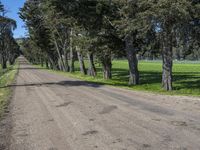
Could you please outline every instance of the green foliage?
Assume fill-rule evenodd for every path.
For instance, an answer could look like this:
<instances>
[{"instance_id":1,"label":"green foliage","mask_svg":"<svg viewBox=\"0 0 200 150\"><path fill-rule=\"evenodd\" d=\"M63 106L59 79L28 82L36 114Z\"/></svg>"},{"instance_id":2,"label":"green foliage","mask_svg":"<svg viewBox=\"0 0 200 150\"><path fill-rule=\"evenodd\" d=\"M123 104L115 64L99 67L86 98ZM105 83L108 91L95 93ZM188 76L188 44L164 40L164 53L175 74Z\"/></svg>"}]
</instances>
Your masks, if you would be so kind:
<instances>
[{"instance_id":1,"label":"green foliage","mask_svg":"<svg viewBox=\"0 0 200 150\"><path fill-rule=\"evenodd\" d=\"M25 56L33 63L41 63L46 62L46 66L56 70L69 71L73 71L74 61L81 58L83 64L83 59L88 58L90 63L88 68L88 72L95 69L93 58L102 65L102 70L105 75L106 71L111 79L112 60L115 58L126 58L129 62L130 84L139 84L139 73L137 70L137 59L136 54L139 54L141 58L151 57L152 56L163 59L163 81L170 84L172 76L171 72L172 68L172 59L182 60L186 58L199 59L200 36L199 19L200 4L198 0L109 0L28 0L20 12L21 18L25 21L29 32L29 36L22 44ZM173 87L164 86L168 90ZM142 77L141 84L145 83ZM141 71L141 78L144 72ZM128 70L126 74L128 78ZM88 73L93 75L96 73ZM159 72L160 78L162 75ZM127 82L129 80L123 80ZM80 63L80 65L85 66Z\"/></svg>"},{"instance_id":2,"label":"green foliage","mask_svg":"<svg viewBox=\"0 0 200 150\"><path fill-rule=\"evenodd\" d=\"M16 23L16 21L12 19L5 16L5 11L4 7L1 2L0 5L0 60L3 68L6 69L7 65L7 61L9 60L10 64L13 64L15 60L19 55L20 52L19 47L15 40L13 36L13 30L15 30L17 26Z\"/></svg>"}]
</instances>

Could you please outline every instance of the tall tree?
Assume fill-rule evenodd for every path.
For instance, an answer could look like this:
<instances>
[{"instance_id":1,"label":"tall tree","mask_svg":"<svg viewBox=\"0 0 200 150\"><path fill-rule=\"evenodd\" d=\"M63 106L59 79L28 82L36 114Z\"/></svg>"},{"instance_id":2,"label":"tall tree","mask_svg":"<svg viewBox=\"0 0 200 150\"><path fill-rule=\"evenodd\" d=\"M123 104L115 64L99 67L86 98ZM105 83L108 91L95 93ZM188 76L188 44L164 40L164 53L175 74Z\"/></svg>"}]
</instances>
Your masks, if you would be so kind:
<instances>
[{"instance_id":1,"label":"tall tree","mask_svg":"<svg viewBox=\"0 0 200 150\"><path fill-rule=\"evenodd\" d=\"M176 29L180 27L182 25L189 22L191 20L190 11L192 7L192 1L190 0L165 0L149 1L145 1L139 0L139 5L141 5L141 7L145 8L145 11L139 14L139 16L144 22L147 26L148 27L153 25L155 30L161 38L162 46L162 56L163 60L162 75L162 83L163 89L168 90L172 90L172 78L173 54L173 50L175 33Z\"/></svg>"},{"instance_id":2,"label":"tall tree","mask_svg":"<svg viewBox=\"0 0 200 150\"><path fill-rule=\"evenodd\" d=\"M135 85L139 84L139 78L138 61L137 57L138 43L138 26L137 22L139 18L138 19L137 14L141 11L138 5L138 1L132 0L127 1L125 0L119 0L111 2L117 6L118 12L119 17L116 18L113 23L118 33L119 37L123 40L125 45L124 48L126 52L127 57L129 66L129 85Z\"/></svg>"},{"instance_id":3,"label":"tall tree","mask_svg":"<svg viewBox=\"0 0 200 150\"><path fill-rule=\"evenodd\" d=\"M46 60L44 61L48 61L48 62L53 69L59 69L58 60L59 62L58 55L55 50L54 43L52 43L51 39L50 30L45 26L44 15L41 11L40 9L41 1L39 0L28 0L30 1L26 1L23 7L20 11L20 17L24 20L29 31L29 37L31 38L27 39L32 41L28 43L34 43L32 44L36 46L39 47L31 50L34 51L41 50L44 54L45 52ZM44 55L38 55L36 57L41 57ZM34 54L38 54L40 53L36 53Z\"/></svg>"},{"instance_id":4,"label":"tall tree","mask_svg":"<svg viewBox=\"0 0 200 150\"><path fill-rule=\"evenodd\" d=\"M9 18L5 16L5 12L4 7L0 2L0 57L2 68L5 69L7 68L7 62L9 58L13 57L12 64L13 64L16 57L17 56L13 56L15 51L13 51L14 49L17 50L19 49L15 49L15 46L18 45L14 42L13 33L12 33L15 28L16 28L16 24L15 20Z\"/></svg>"}]
</instances>

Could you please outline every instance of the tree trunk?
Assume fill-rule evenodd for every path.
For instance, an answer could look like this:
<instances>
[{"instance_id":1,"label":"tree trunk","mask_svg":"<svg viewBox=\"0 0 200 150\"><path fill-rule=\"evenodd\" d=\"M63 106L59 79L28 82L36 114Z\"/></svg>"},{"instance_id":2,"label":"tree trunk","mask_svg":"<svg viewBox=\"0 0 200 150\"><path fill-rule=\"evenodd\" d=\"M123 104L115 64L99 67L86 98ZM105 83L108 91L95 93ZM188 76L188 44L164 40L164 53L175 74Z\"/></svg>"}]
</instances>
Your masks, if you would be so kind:
<instances>
[{"instance_id":1,"label":"tree trunk","mask_svg":"<svg viewBox=\"0 0 200 150\"><path fill-rule=\"evenodd\" d=\"M93 54L92 53L88 53L87 56L88 56L89 64L88 73L87 71L88 75L92 76L96 76L97 72L96 74L96 68L95 68Z\"/></svg>"},{"instance_id":2,"label":"tree trunk","mask_svg":"<svg viewBox=\"0 0 200 150\"><path fill-rule=\"evenodd\" d=\"M40 62L42 67L44 66L44 63L43 58L40 58Z\"/></svg>"},{"instance_id":3,"label":"tree trunk","mask_svg":"<svg viewBox=\"0 0 200 150\"><path fill-rule=\"evenodd\" d=\"M67 71L66 70L64 62L62 55L62 53L61 53L57 42L55 36L54 39L54 43L58 56L59 59L58 60L59 69L63 71Z\"/></svg>"},{"instance_id":4,"label":"tree trunk","mask_svg":"<svg viewBox=\"0 0 200 150\"><path fill-rule=\"evenodd\" d=\"M9 60L9 64L12 65L14 65L15 61L15 58L11 56L10 56Z\"/></svg>"},{"instance_id":5,"label":"tree trunk","mask_svg":"<svg viewBox=\"0 0 200 150\"><path fill-rule=\"evenodd\" d=\"M65 70L67 73L70 69L69 68L68 58L68 54L66 50L64 50L64 60Z\"/></svg>"},{"instance_id":6,"label":"tree trunk","mask_svg":"<svg viewBox=\"0 0 200 150\"><path fill-rule=\"evenodd\" d=\"M1 59L2 63L2 69L6 69L7 67L7 61L5 57L3 55L2 57L2 61Z\"/></svg>"},{"instance_id":7,"label":"tree trunk","mask_svg":"<svg viewBox=\"0 0 200 150\"><path fill-rule=\"evenodd\" d=\"M56 70L58 69L55 62L54 62L52 58L49 58L50 67L51 68L49 69Z\"/></svg>"},{"instance_id":8,"label":"tree trunk","mask_svg":"<svg viewBox=\"0 0 200 150\"><path fill-rule=\"evenodd\" d=\"M60 71L63 71L64 70L63 67L60 57L58 60L58 66Z\"/></svg>"},{"instance_id":9,"label":"tree trunk","mask_svg":"<svg viewBox=\"0 0 200 150\"><path fill-rule=\"evenodd\" d=\"M84 60L83 56L80 51L77 51L77 55L79 60L80 68L81 73L84 75L86 75L86 70L84 62Z\"/></svg>"},{"instance_id":10,"label":"tree trunk","mask_svg":"<svg viewBox=\"0 0 200 150\"><path fill-rule=\"evenodd\" d=\"M12 65L14 65L15 61L13 60L9 60L9 64Z\"/></svg>"},{"instance_id":11,"label":"tree trunk","mask_svg":"<svg viewBox=\"0 0 200 150\"><path fill-rule=\"evenodd\" d=\"M70 72L74 72L75 71L74 64L74 55L72 47L70 50Z\"/></svg>"},{"instance_id":12,"label":"tree trunk","mask_svg":"<svg viewBox=\"0 0 200 150\"><path fill-rule=\"evenodd\" d=\"M103 78L107 80L107 79L111 79L112 77L112 70L111 72L112 68L111 56L106 56L106 57L102 63L103 71Z\"/></svg>"},{"instance_id":13,"label":"tree trunk","mask_svg":"<svg viewBox=\"0 0 200 150\"><path fill-rule=\"evenodd\" d=\"M49 69L49 65L48 60L45 60L46 68Z\"/></svg>"},{"instance_id":14,"label":"tree trunk","mask_svg":"<svg viewBox=\"0 0 200 150\"><path fill-rule=\"evenodd\" d=\"M127 57L129 65L129 74L130 72L129 81L129 85L138 85L139 83L139 75L138 66L138 62L136 54L136 51L134 47L133 42L134 40L132 35L127 35L126 40L125 38L126 49Z\"/></svg>"},{"instance_id":15,"label":"tree trunk","mask_svg":"<svg viewBox=\"0 0 200 150\"><path fill-rule=\"evenodd\" d=\"M55 70L53 67L53 66L52 62L49 62L50 66L50 69Z\"/></svg>"},{"instance_id":16,"label":"tree trunk","mask_svg":"<svg viewBox=\"0 0 200 150\"><path fill-rule=\"evenodd\" d=\"M74 72L75 71L74 66L74 57L73 44L73 36L72 38L73 34L73 30L71 28L70 35L70 72Z\"/></svg>"},{"instance_id":17,"label":"tree trunk","mask_svg":"<svg viewBox=\"0 0 200 150\"><path fill-rule=\"evenodd\" d=\"M170 33L165 33L163 39L163 48L162 55L163 59L162 74L162 85L164 89L168 91L172 90L172 71L173 61L172 42L172 34Z\"/></svg>"}]
</instances>

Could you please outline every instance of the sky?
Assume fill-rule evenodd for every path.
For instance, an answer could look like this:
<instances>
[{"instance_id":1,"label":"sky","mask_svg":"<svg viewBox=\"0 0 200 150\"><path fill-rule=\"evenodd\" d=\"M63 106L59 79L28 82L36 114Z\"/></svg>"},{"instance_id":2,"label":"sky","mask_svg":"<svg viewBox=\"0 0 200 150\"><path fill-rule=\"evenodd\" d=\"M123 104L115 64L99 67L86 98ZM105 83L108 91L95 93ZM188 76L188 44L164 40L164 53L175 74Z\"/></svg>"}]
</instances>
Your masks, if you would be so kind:
<instances>
[{"instance_id":1,"label":"sky","mask_svg":"<svg viewBox=\"0 0 200 150\"><path fill-rule=\"evenodd\" d=\"M4 6L7 11L7 12L6 16L15 20L16 20L17 24L17 28L14 32L14 37L17 38L24 37L26 32L25 28L24 27L24 22L20 19L18 14L19 10L19 8L23 7L23 5L26 0L0 0Z\"/></svg>"}]
</instances>

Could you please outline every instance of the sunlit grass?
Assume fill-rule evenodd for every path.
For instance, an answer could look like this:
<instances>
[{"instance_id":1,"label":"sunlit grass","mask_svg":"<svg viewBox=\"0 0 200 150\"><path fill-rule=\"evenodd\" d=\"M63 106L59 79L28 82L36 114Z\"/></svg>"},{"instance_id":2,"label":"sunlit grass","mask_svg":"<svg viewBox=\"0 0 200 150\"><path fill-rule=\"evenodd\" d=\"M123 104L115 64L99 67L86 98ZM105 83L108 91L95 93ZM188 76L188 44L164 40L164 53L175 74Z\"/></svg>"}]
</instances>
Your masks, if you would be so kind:
<instances>
[{"instance_id":1,"label":"sunlit grass","mask_svg":"<svg viewBox=\"0 0 200 150\"><path fill-rule=\"evenodd\" d=\"M173 67L173 85L174 89L172 92L168 92L164 91L161 87L162 73L162 62L160 61L140 61L139 63L140 79L140 85L134 86L128 86L128 74L129 76L128 68L128 64L126 60L117 60L113 61L113 71L112 69L113 78L110 80L104 80L102 77L102 72L100 64L96 64L98 72L98 73L97 77L93 77L82 75L79 71L79 67L77 61L76 64L76 72L72 74L58 71L56 72L67 76L73 77L87 81L93 82L110 85L117 86L130 89L144 91L160 93L167 94L183 95L187 95L200 96L200 62L185 61L181 62L174 62ZM87 68L87 64L86 62L86 66Z\"/></svg>"},{"instance_id":2,"label":"sunlit grass","mask_svg":"<svg viewBox=\"0 0 200 150\"><path fill-rule=\"evenodd\" d=\"M13 66L8 66L8 68L3 70L4 69L0 69L0 118L3 113L7 105L9 97L11 93L11 89L9 87L5 87L10 84L14 81L16 73L17 73L18 67L18 63L17 63Z\"/></svg>"}]
</instances>

